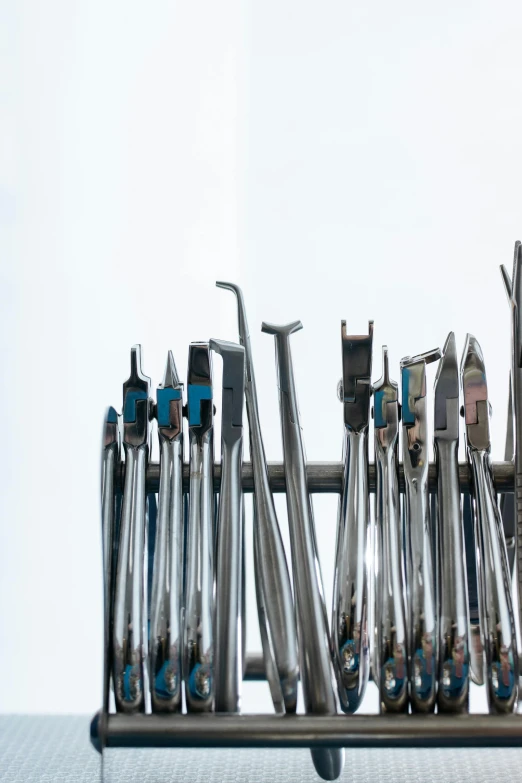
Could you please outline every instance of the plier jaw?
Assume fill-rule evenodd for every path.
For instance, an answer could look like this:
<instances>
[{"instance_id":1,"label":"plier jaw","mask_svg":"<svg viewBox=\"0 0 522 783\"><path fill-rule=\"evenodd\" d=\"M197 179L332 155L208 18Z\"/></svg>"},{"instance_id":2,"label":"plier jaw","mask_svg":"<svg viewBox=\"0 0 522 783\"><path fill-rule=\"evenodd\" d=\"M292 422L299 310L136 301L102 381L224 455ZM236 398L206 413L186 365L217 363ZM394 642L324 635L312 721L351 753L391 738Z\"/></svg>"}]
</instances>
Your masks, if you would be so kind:
<instances>
[{"instance_id":1,"label":"plier jaw","mask_svg":"<svg viewBox=\"0 0 522 783\"><path fill-rule=\"evenodd\" d=\"M346 321L342 320L341 325L343 372L343 376L339 386L339 396L344 408L344 423L347 428L356 432L362 431L368 427L369 421L370 399L372 391L371 382L373 331L373 321L369 321L368 335L347 335L346 328Z\"/></svg>"},{"instance_id":2,"label":"plier jaw","mask_svg":"<svg viewBox=\"0 0 522 783\"><path fill-rule=\"evenodd\" d=\"M189 428L202 435L212 428L214 415L212 377L212 365L210 351L208 343L201 343L195 342L190 344L189 349L187 395L187 411Z\"/></svg>"},{"instance_id":3,"label":"plier jaw","mask_svg":"<svg viewBox=\"0 0 522 783\"><path fill-rule=\"evenodd\" d=\"M151 379L142 373L141 360L141 345L137 344L131 348L131 373L128 379L123 385L123 440L126 445L137 447L148 443L150 431L151 404L149 398Z\"/></svg>"},{"instance_id":4,"label":"plier jaw","mask_svg":"<svg viewBox=\"0 0 522 783\"><path fill-rule=\"evenodd\" d=\"M468 334L463 354L461 369L462 383L464 403L463 410L466 428L466 438L469 449L490 452L489 406L487 385L484 360L480 345L473 335Z\"/></svg>"},{"instance_id":5,"label":"plier jaw","mask_svg":"<svg viewBox=\"0 0 522 783\"><path fill-rule=\"evenodd\" d=\"M450 332L444 345L442 359L437 369L434 392L435 401L434 408L434 435L435 439L451 441L459 441L459 410L458 406L459 396L459 370L454 332Z\"/></svg>"},{"instance_id":6,"label":"plier jaw","mask_svg":"<svg viewBox=\"0 0 522 783\"><path fill-rule=\"evenodd\" d=\"M383 376L373 385L374 405L374 425L376 429L383 429L397 425L397 416L390 414L389 403L398 403L398 384L390 378L389 369L389 359L387 346L383 346L382 350L383 362Z\"/></svg>"},{"instance_id":7,"label":"plier jaw","mask_svg":"<svg viewBox=\"0 0 522 783\"><path fill-rule=\"evenodd\" d=\"M177 372L172 352L169 351L163 380L156 392L156 415L160 437L162 437L172 440L181 435L183 430L183 385L180 381Z\"/></svg>"}]
</instances>

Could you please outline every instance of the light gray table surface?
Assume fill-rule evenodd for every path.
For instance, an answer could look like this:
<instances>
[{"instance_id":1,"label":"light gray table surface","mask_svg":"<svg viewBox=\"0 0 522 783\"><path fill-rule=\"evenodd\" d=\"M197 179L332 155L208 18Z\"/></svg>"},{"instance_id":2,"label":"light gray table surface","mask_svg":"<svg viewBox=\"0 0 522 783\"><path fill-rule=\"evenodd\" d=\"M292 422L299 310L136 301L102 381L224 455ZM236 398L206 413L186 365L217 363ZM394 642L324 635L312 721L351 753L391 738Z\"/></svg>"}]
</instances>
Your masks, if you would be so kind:
<instances>
[{"instance_id":1,"label":"light gray table surface","mask_svg":"<svg viewBox=\"0 0 522 783\"><path fill-rule=\"evenodd\" d=\"M258 750L233 749L213 750L202 748L181 750L111 750L105 754L104 779L107 783L175 783L185 781L192 783L284 783L316 783L319 779L315 773L307 750L262 749ZM0 720L0 780L5 783L99 783L101 776L100 756L92 749L89 739L89 716L15 716L1 715ZM522 749L485 749L407 749L364 749L347 751L342 782L371 783L404 781L408 783L431 783L453 781L461 783L517 783L522 780Z\"/></svg>"}]
</instances>

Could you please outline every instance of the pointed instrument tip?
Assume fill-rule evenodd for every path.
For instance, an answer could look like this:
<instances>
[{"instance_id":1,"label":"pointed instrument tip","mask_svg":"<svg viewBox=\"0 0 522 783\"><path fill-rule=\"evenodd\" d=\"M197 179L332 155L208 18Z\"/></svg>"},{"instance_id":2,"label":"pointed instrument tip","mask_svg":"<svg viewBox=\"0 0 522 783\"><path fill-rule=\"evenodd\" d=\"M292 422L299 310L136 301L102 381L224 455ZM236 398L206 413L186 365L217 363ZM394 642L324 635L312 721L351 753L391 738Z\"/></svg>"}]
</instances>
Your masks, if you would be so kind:
<instances>
[{"instance_id":1,"label":"pointed instrument tip","mask_svg":"<svg viewBox=\"0 0 522 783\"><path fill-rule=\"evenodd\" d=\"M382 348L383 372L383 376L382 380L384 385L390 385L389 362L389 354L387 345L383 345Z\"/></svg>"},{"instance_id":2,"label":"pointed instrument tip","mask_svg":"<svg viewBox=\"0 0 522 783\"><path fill-rule=\"evenodd\" d=\"M142 353L141 344L136 344L131 347L131 369L128 383L142 383L151 381L143 372L142 367Z\"/></svg>"},{"instance_id":3,"label":"pointed instrument tip","mask_svg":"<svg viewBox=\"0 0 522 783\"><path fill-rule=\"evenodd\" d=\"M168 350L168 354L163 379L161 384L162 388L176 388L181 385L172 351Z\"/></svg>"},{"instance_id":4,"label":"pointed instrument tip","mask_svg":"<svg viewBox=\"0 0 522 783\"><path fill-rule=\"evenodd\" d=\"M134 416L134 404L131 400L130 408L126 408L127 392L133 392L140 391L140 399L143 395L148 395L151 383L151 379L143 373L142 366L142 353L140 344L134 344L131 349L131 365L129 378L123 383L124 405L123 415L124 417L124 422L135 421L130 417Z\"/></svg>"},{"instance_id":5,"label":"pointed instrument tip","mask_svg":"<svg viewBox=\"0 0 522 783\"><path fill-rule=\"evenodd\" d=\"M522 261L522 244L520 240L516 240L514 247L513 266L513 270L512 281L514 281L516 274L517 267L519 266Z\"/></svg>"},{"instance_id":6,"label":"pointed instrument tip","mask_svg":"<svg viewBox=\"0 0 522 783\"><path fill-rule=\"evenodd\" d=\"M457 354L455 334L453 331L450 331L446 339L443 349L443 360L447 357L450 359L457 359Z\"/></svg>"},{"instance_id":7,"label":"pointed instrument tip","mask_svg":"<svg viewBox=\"0 0 522 783\"><path fill-rule=\"evenodd\" d=\"M450 331L444 344L441 361L438 366L435 381L435 387L443 376L450 376L454 373L456 379L458 375L458 360L455 335L454 331Z\"/></svg>"},{"instance_id":8,"label":"pointed instrument tip","mask_svg":"<svg viewBox=\"0 0 522 783\"><path fill-rule=\"evenodd\" d=\"M434 385L435 399L435 430L446 429L448 425L446 419L447 414L446 403L446 399L454 399L459 397L459 369L455 335L453 331L450 331L446 339L443 350L442 358L437 368Z\"/></svg>"},{"instance_id":9,"label":"pointed instrument tip","mask_svg":"<svg viewBox=\"0 0 522 783\"><path fill-rule=\"evenodd\" d=\"M462 359L462 368L465 369L472 366L480 370L485 375L485 366L484 359L481 347L476 337L472 333L467 333Z\"/></svg>"},{"instance_id":10,"label":"pointed instrument tip","mask_svg":"<svg viewBox=\"0 0 522 783\"><path fill-rule=\"evenodd\" d=\"M131 348L131 366L141 369L141 344L134 344Z\"/></svg>"},{"instance_id":11,"label":"pointed instrument tip","mask_svg":"<svg viewBox=\"0 0 522 783\"><path fill-rule=\"evenodd\" d=\"M504 285L505 290L509 301L512 299L513 292L512 281L506 268L505 265L500 265L500 269L501 275ZM516 267L516 259L515 261L515 269ZM515 260L517 256L515 253Z\"/></svg>"}]
</instances>

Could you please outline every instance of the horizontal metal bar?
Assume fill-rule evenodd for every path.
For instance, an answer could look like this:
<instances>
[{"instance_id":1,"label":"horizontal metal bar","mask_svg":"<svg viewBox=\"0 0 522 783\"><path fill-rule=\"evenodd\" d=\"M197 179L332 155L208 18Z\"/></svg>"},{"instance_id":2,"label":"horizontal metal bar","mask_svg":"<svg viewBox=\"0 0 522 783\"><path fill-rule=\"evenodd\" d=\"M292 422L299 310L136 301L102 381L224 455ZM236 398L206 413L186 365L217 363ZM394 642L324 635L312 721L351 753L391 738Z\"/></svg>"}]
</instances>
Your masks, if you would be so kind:
<instances>
[{"instance_id":1,"label":"horizontal metal bar","mask_svg":"<svg viewBox=\"0 0 522 783\"><path fill-rule=\"evenodd\" d=\"M307 462L307 470L309 491L313 493L340 493L342 484L343 466L342 462ZM495 488L498 493L512 492L514 484L514 471L512 462L494 462L493 473ZM270 484L273 493L284 493L286 489L284 466L282 462L270 462L268 466ZM159 462L150 462L147 471L147 488L149 492L157 492L159 488ZM245 461L242 472L242 488L245 493L252 493L254 488L252 464ZM471 475L467 462L459 463L459 479L461 492L466 492L470 490ZM437 471L435 463L429 463L429 491L436 491ZM372 462L369 467L369 488L371 492L375 491L376 479L375 466ZM214 468L214 490L219 492L221 477L221 467L217 463ZM189 490L189 465L185 464L183 474L185 492ZM404 491L404 475L402 463L399 467L399 481L400 491ZM124 465L122 462L119 473L120 483L123 487Z\"/></svg>"},{"instance_id":2,"label":"horizontal metal bar","mask_svg":"<svg viewBox=\"0 0 522 783\"><path fill-rule=\"evenodd\" d=\"M314 716L201 714L177 715L133 715L117 714L107 716L97 715L92 724L93 743L107 748L124 747L155 748L178 747L225 747L250 748L273 747L285 748L322 747L372 748L383 747L522 747L522 717L517 715L467 715L463 716L441 715Z\"/></svg>"}]
</instances>

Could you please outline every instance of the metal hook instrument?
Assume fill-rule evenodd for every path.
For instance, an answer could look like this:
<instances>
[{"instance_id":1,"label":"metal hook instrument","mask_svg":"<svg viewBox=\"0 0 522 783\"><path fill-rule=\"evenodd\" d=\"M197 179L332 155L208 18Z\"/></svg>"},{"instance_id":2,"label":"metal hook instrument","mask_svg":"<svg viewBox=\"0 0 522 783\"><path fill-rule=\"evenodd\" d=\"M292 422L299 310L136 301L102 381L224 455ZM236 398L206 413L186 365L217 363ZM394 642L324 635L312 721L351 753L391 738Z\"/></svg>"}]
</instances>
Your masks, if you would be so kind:
<instances>
[{"instance_id":1,"label":"metal hook instrument","mask_svg":"<svg viewBox=\"0 0 522 783\"><path fill-rule=\"evenodd\" d=\"M308 492L306 472L306 463L301 431L290 345L290 335L302 328L302 324L298 321L284 326L262 323L262 331L275 336L279 386L279 397L286 483L286 497L290 532L300 660L301 679L306 712L325 715L335 715L337 707L333 684L327 616L317 546L311 498ZM344 762L344 751L334 748L316 748L311 750L312 758L317 772L324 780L334 780L341 774Z\"/></svg>"},{"instance_id":2,"label":"metal hook instrument","mask_svg":"<svg viewBox=\"0 0 522 783\"><path fill-rule=\"evenodd\" d=\"M241 289L233 283L217 282L216 286L233 291L237 299L239 339L245 350L245 395L250 437L250 450L254 479L254 558L256 593L260 629L266 672L272 698L276 712L292 713L296 711L299 673L295 617L290 578L283 544L268 476L268 471L261 429L251 347L245 305Z\"/></svg>"}]
</instances>

